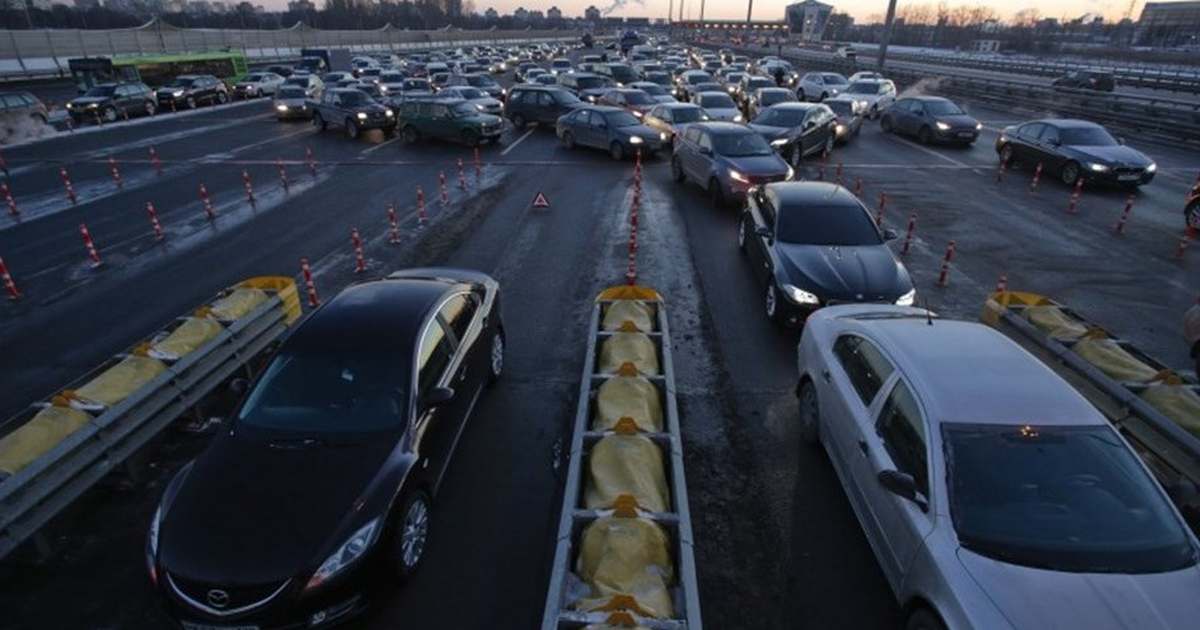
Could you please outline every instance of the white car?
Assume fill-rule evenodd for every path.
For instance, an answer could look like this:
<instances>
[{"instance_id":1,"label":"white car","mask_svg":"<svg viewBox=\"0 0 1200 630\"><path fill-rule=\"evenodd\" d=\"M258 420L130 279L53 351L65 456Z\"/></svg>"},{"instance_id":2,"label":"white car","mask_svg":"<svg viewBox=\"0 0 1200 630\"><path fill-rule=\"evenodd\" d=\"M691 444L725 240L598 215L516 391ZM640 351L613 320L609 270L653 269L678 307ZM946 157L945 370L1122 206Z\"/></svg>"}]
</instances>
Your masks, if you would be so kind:
<instances>
[{"instance_id":1,"label":"white car","mask_svg":"<svg viewBox=\"0 0 1200 630\"><path fill-rule=\"evenodd\" d=\"M896 98L896 87L891 80L866 79L851 82L838 98L851 98L868 118L874 119L894 103Z\"/></svg>"},{"instance_id":2,"label":"white car","mask_svg":"<svg viewBox=\"0 0 1200 630\"><path fill-rule=\"evenodd\" d=\"M932 630L1074 628L1194 629L1200 617L1200 545L1143 462L1103 415L1057 374L998 331L974 322L942 320L919 308L864 304L828 306L808 318L798 349L800 434L824 447L895 597L909 616L906 628Z\"/></svg>"},{"instance_id":3,"label":"white car","mask_svg":"<svg viewBox=\"0 0 1200 630\"><path fill-rule=\"evenodd\" d=\"M701 92L694 95L691 102L704 109L711 120L720 121L726 121L740 123L744 122L744 117L734 101L729 95L723 92Z\"/></svg>"},{"instance_id":4,"label":"white car","mask_svg":"<svg viewBox=\"0 0 1200 630\"><path fill-rule=\"evenodd\" d=\"M467 86L448 86L438 92L438 97L459 98L467 100L478 112L500 116L503 112L503 102L489 96L478 88Z\"/></svg>"},{"instance_id":5,"label":"white car","mask_svg":"<svg viewBox=\"0 0 1200 630\"><path fill-rule=\"evenodd\" d=\"M276 91L285 81L284 76L271 72L256 72L250 74L242 81L235 84L233 95L240 98L262 97L266 95L274 95Z\"/></svg>"},{"instance_id":6,"label":"white car","mask_svg":"<svg viewBox=\"0 0 1200 630\"><path fill-rule=\"evenodd\" d=\"M801 79L797 91L797 97L801 100L819 101L839 95L849 84L845 77L839 73L821 72L811 72L806 74Z\"/></svg>"}]
</instances>

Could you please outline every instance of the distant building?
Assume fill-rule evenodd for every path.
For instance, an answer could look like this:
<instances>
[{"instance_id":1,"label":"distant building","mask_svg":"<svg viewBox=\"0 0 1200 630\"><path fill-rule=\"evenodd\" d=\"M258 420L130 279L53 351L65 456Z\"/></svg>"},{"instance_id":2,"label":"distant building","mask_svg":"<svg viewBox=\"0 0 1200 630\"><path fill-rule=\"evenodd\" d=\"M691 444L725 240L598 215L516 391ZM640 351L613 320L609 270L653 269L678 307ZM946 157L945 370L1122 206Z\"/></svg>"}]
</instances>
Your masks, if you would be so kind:
<instances>
[{"instance_id":1,"label":"distant building","mask_svg":"<svg viewBox=\"0 0 1200 630\"><path fill-rule=\"evenodd\" d=\"M600 10L593 5L586 8L584 15L585 20L595 22L601 20L601 14Z\"/></svg>"},{"instance_id":2,"label":"distant building","mask_svg":"<svg viewBox=\"0 0 1200 630\"><path fill-rule=\"evenodd\" d=\"M288 11L304 13L317 11L315 3L310 0L292 0L287 3Z\"/></svg>"},{"instance_id":3,"label":"distant building","mask_svg":"<svg viewBox=\"0 0 1200 630\"><path fill-rule=\"evenodd\" d=\"M563 16L562 11L556 6L552 6L546 13L546 19L553 21L557 21L562 20Z\"/></svg>"},{"instance_id":4,"label":"distant building","mask_svg":"<svg viewBox=\"0 0 1200 630\"><path fill-rule=\"evenodd\" d=\"M785 9L785 16L791 33L798 34L801 40L808 41L818 41L822 39L828 21L833 11L834 6L813 0L805 0L805 1L789 5Z\"/></svg>"},{"instance_id":5,"label":"distant building","mask_svg":"<svg viewBox=\"0 0 1200 630\"><path fill-rule=\"evenodd\" d=\"M1138 22L1134 41L1141 45L1165 47L1186 46L1200 46L1200 2L1146 2Z\"/></svg>"},{"instance_id":6,"label":"distant building","mask_svg":"<svg viewBox=\"0 0 1200 630\"><path fill-rule=\"evenodd\" d=\"M979 53L994 53L999 52L1001 45L1001 41L992 39L978 39L970 42L969 47L970 52Z\"/></svg>"}]
</instances>

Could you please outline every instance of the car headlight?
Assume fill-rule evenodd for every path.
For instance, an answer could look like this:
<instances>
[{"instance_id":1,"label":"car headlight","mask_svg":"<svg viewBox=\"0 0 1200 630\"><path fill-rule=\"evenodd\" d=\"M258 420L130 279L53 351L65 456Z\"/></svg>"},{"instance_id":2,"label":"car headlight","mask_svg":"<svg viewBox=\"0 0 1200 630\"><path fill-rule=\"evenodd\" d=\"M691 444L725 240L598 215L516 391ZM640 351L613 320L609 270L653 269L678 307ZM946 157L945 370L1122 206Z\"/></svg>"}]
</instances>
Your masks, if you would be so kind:
<instances>
[{"instance_id":1,"label":"car headlight","mask_svg":"<svg viewBox=\"0 0 1200 630\"><path fill-rule=\"evenodd\" d=\"M916 290L914 288L909 291L898 298L895 302L896 305L903 306L912 306L915 301Z\"/></svg>"},{"instance_id":2,"label":"car headlight","mask_svg":"<svg viewBox=\"0 0 1200 630\"><path fill-rule=\"evenodd\" d=\"M977 122L975 126L976 131L981 131L983 127L982 123L978 122Z\"/></svg>"},{"instance_id":3,"label":"car headlight","mask_svg":"<svg viewBox=\"0 0 1200 630\"><path fill-rule=\"evenodd\" d=\"M745 175L736 170L730 169L729 171L729 175L731 179L744 183L748 183L750 182L749 178Z\"/></svg>"},{"instance_id":4,"label":"car headlight","mask_svg":"<svg viewBox=\"0 0 1200 630\"><path fill-rule=\"evenodd\" d=\"M481 112L485 110L485 106L482 104L476 104L476 109Z\"/></svg>"},{"instance_id":5,"label":"car headlight","mask_svg":"<svg viewBox=\"0 0 1200 630\"><path fill-rule=\"evenodd\" d=\"M862 100L855 102L855 107L862 109L866 109L869 105L868 101Z\"/></svg>"},{"instance_id":6,"label":"car headlight","mask_svg":"<svg viewBox=\"0 0 1200 630\"><path fill-rule=\"evenodd\" d=\"M182 97L185 91L179 90L177 91L172 92L172 96L175 97Z\"/></svg>"},{"instance_id":7,"label":"car headlight","mask_svg":"<svg viewBox=\"0 0 1200 630\"><path fill-rule=\"evenodd\" d=\"M592 95L587 95L587 100L592 103L596 103L596 96Z\"/></svg>"},{"instance_id":8,"label":"car headlight","mask_svg":"<svg viewBox=\"0 0 1200 630\"><path fill-rule=\"evenodd\" d=\"M784 179L791 181L794 178L795 174L794 168L789 165Z\"/></svg>"},{"instance_id":9,"label":"car headlight","mask_svg":"<svg viewBox=\"0 0 1200 630\"><path fill-rule=\"evenodd\" d=\"M945 122L939 121L935 123L938 130L942 131L946 131L950 130L951 126Z\"/></svg>"},{"instance_id":10,"label":"car headlight","mask_svg":"<svg viewBox=\"0 0 1200 630\"><path fill-rule=\"evenodd\" d=\"M668 140L669 136L666 132L660 132L659 136L660 140L664 142Z\"/></svg>"},{"instance_id":11,"label":"car headlight","mask_svg":"<svg viewBox=\"0 0 1200 630\"><path fill-rule=\"evenodd\" d=\"M89 109L94 109L98 108L99 104L97 103L89 103L88 106Z\"/></svg>"},{"instance_id":12,"label":"car headlight","mask_svg":"<svg viewBox=\"0 0 1200 630\"><path fill-rule=\"evenodd\" d=\"M1145 169L1145 172L1149 173L1153 173L1157 171L1157 167L1156 163L1151 162Z\"/></svg>"},{"instance_id":13,"label":"car headlight","mask_svg":"<svg viewBox=\"0 0 1200 630\"><path fill-rule=\"evenodd\" d=\"M365 112L360 112L356 114L356 116L359 120L365 120L369 117L368 116Z\"/></svg>"},{"instance_id":14,"label":"car headlight","mask_svg":"<svg viewBox=\"0 0 1200 630\"><path fill-rule=\"evenodd\" d=\"M390 117L394 116L394 112L392 110L388 109L389 110L385 110L385 116Z\"/></svg>"},{"instance_id":15,"label":"car headlight","mask_svg":"<svg viewBox=\"0 0 1200 630\"><path fill-rule=\"evenodd\" d=\"M783 289L788 298L795 303L805 305L813 305L821 303L819 298L814 294L789 284L784 284Z\"/></svg>"},{"instance_id":16,"label":"car headlight","mask_svg":"<svg viewBox=\"0 0 1200 630\"><path fill-rule=\"evenodd\" d=\"M643 143L643 139L638 136L630 136L629 143L633 145L639 145Z\"/></svg>"},{"instance_id":17,"label":"car headlight","mask_svg":"<svg viewBox=\"0 0 1200 630\"><path fill-rule=\"evenodd\" d=\"M780 139L773 140L769 143L772 147L777 148L784 146L788 143L788 138L778 138Z\"/></svg>"},{"instance_id":18,"label":"car headlight","mask_svg":"<svg viewBox=\"0 0 1200 630\"><path fill-rule=\"evenodd\" d=\"M288 111L288 106L284 104L278 104L275 109L279 112L284 112Z\"/></svg>"},{"instance_id":19,"label":"car headlight","mask_svg":"<svg viewBox=\"0 0 1200 630\"><path fill-rule=\"evenodd\" d=\"M1094 172L1106 172L1110 170L1110 167L1107 165L1099 163L1093 163L1089 162L1087 165L1089 169Z\"/></svg>"},{"instance_id":20,"label":"car headlight","mask_svg":"<svg viewBox=\"0 0 1200 630\"><path fill-rule=\"evenodd\" d=\"M740 114L736 114L734 118L733 117L733 122L744 122L744 117Z\"/></svg>"},{"instance_id":21,"label":"car headlight","mask_svg":"<svg viewBox=\"0 0 1200 630\"><path fill-rule=\"evenodd\" d=\"M844 135L846 131L845 125L841 123L837 123L835 129L837 135Z\"/></svg>"},{"instance_id":22,"label":"car headlight","mask_svg":"<svg viewBox=\"0 0 1200 630\"><path fill-rule=\"evenodd\" d=\"M636 111L632 111L633 115L639 119L643 117L643 113L635 110Z\"/></svg>"},{"instance_id":23,"label":"car headlight","mask_svg":"<svg viewBox=\"0 0 1200 630\"><path fill-rule=\"evenodd\" d=\"M732 94L736 92L736 88L734 87L728 87L727 90L730 94Z\"/></svg>"},{"instance_id":24,"label":"car headlight","mask_svg":"<svg viewBox=\"0 0 1200 630\"><path fill-rule=\"evenodd\" d=\"M310 579L305 587L306 591L316 588L323 584L362 557L365 553L376 540L380 522L380 518L376 517L354 533L344 542L323 562Z\"/></svg>"}]
</instances>

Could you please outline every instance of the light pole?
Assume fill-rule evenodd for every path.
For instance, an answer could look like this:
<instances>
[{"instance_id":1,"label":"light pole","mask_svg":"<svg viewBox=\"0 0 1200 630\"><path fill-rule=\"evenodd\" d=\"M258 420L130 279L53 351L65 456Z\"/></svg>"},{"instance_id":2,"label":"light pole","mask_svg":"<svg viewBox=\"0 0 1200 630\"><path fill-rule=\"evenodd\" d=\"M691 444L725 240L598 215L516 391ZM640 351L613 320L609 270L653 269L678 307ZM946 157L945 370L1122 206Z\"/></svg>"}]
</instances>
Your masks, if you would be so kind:
<instances>
[{"instance_id":1,"label":"light pole","mask_svg":"<svg viewBox=\"0 0 1200 630\"><path fill-rule=\"evenodd\" d=\"M701 5L699 15L699 19L702 23L704 19L705 7L706 0L701 0Z\"/></svg>"},{"instance_id":2,"label":"light pole","mask_svg":"<svg viewBox=\"0 0 1200 630\"><path fill-rule=\"evenodd\" d=\"M892 27L895 15L897 0L889 0L885 23L876 64L878 71L882 73L884 68L886 55Z\"/></svg>"},{"instance_id":3,"label":"light pole","mask_svg":"<svg viewBox=\"0 0 1200 630\"><path fill-rule=\"evenodd\" d=\"M752 12L753 4L753 0L748 0L747 18L745 19L748 25L751 21Z\"/></svg>"}]
</instances>

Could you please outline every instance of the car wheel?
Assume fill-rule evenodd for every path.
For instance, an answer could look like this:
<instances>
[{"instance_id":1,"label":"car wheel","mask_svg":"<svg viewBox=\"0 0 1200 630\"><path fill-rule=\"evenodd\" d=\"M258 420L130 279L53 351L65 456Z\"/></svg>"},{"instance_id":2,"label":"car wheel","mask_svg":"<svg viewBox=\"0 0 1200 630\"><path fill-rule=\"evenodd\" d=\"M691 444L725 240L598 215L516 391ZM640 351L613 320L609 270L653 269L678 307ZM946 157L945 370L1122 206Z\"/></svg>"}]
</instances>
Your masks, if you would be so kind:
<instances>
[{"instance_id":1,"label":"car wheel","mask_svg":"<svg viewBox=\"0 0 1200 630\"><path fill-rule=\"evenodd\" d=\"M614 141L610 146L610 154L613 159L619 161L624 159L625 155L625 151L623 146L618 141Z\"/></svg>"},{"instance_id":2,"label":"car wheel","mask_svg":"<svg viewBox=\"0 0 1200 630\"><path fill-rule=\"evenodd\" d=\"M476 147L479 143L479 135L476 131L469 129L463 131L461 135L463 144L468 147Z\"/></svg>"},{"instance_id":3,"label":"car wheel","mask_svg":"<svg viewBox=\"0 0 1200 630\"><path fill-rule=\"evenodd\" d=\"M420 139L420 135L416 128L410 125L403 127L402 136L405 142L409 144L414 144Z\"/></svg>"},{"instance_id":4,"label":"car wheel","mask_svg":"<svg viewBox=\"0 0 1200 630\"><path fill-rule=\"evenodd\" d=\"M815 388L810 380L806 378L801 383L797 392L799 411L799 430L801 438L806 444L815 445L819 443L819 405Z\"/></svg>"},{"instance_id":5,"label":"car wheel","mask_svg":"<svg viewBox=\"0 0 1200 630\"><path fill-rule=\"evenodd\" d=\"M510 119L512 123L516 129L521 130L525 129L528 125L527 121L521 114L516 114Z\"/></svg>"},{"instance_id":6,"label":"car wheel","mask_svg":"<svg viewBox=\"0 0 1200 630\"><path fill-rule=\"evenodd\" d=\"M197 102L194 96L188 96L185 101L186 104L189 109L195 109L197 105Z\"/></svg>"},{"instance_id":7,"label":"car wheel","mask_svg":"<svg viewBox=\"0 0 1200 630\"><path fill-rule=\"evenodd\" d=\"M256 91L256 98L260 98L260 99L264 97L264 93L262 89L261 88Z\"/></svg>"},{"instance_id":8,"label":"car wheel","mask_svg":"<svg viewBox=\"0 0 1200 630\"><path fill-rule=\"evenodd\" d=\"M830 155L833 149L836 135L832 134L827 137L824 146L822 150L824 156Z\"/></svg>"},{"instance_id":9,"label":"car wheel","mask_svg":"<svg viewBox=\"0 0 1200 630\"><path fill-rule=\"evenodd\" d=\"M826 100L828 98L828 94L824 92L823 91L818 101L822 101Z\"/></svg>"},{"instance_id":10,"label":"car wheel","mask_svg":"<svg viewBox=\"0 0 1200 630\"><path fill-rule=\"evenodd\" d=\"M685 179L685 174L682 168L680 160L677 156L672 156L670 167L672 180L678 183L683 183Z\"/></svg>"},{"instance_id":11,"label":"car wheel","mask_svg":"<svg viewBox=\"0 0 1200 630\"><path fill-rule=\"evenodd\" d=\"M715 208L722 208L727 203L719 181L715 176L709 180L708 190L710 197L711 205Z\"/></svg>"},{"instance_id":12,"label":"car wheel","mask_svg":"<svg viewBox=\"0 0 1200 630\"><path fill-rule=\"evenodd\" d=\"M773 282L767 285L764 304L766 315L770 321L775 322L780 321L780 313L779 296L778 291Z\"/></svg>"},{"instance_id":13,"label":"car wheel","mask_svg":"<svg viewBox=\"0 0 1200 630\"><path fill-rule=\"evenodd\" d=\"M801 102L805 102L807 100L803 89L798 89L796 95L797 95L797 99Z\"/></svg>"},{"instance_id":14,"label":"car wheel","mask_svg":"<svg viewBox=\"0 0 1200 630\"><path fill-rule=\"evenodd\" d=\"M399 580L406 580L416 571L424 554L429 530L430 502L427 494L421 490L414 490L402 502L392 532L392 549L393 553L392 568L395 575Z\"/></svg>"},{"instance_id":15,"label":"car wheel","mask_svg":"<svg viewBox=\"0 0 1200 630\"><path fill-rule=\"evenodd\" d=\"M313 125L317 127L321 131L325 131L328 126L327 122L323 118L323 116L318 112L314 112L312 119Z\"/></svg>"},{"instance_id":16,"label":"car wheel","mask_svg":"<svg viewBox=\"0 0 1200 630\"><path fill-rule=\"evenodd\" d=\"M227 93L223 91L218 91L217 94L216 99L218 103L223 104L227 103L229 99Z\"/></svg>"},{"instance_id":17,"label":"car wheel","mask_svg":"<svg viewBox=\"0 0 1200 630\"><path fill-rule=\"evenodd\" d=\"M739 221L737 237L737 242L739 250L742 254L746 254L746 242L747 220L744 216L741 221Z\"/></svg>"},{"instance_id":18,"label":"car wheel","mask_svg":"<svg viewBox=\"0 0 1200 630\"><path fill-rule=\"evenodd\" d=\"M503 329L498 327L496 333L493 335L489 351L489 370L487 384L491 385L497 382L502 375L504 366L505 340Z\"/></svg>"},{"instance_id":19,"label":"car wheel","mask_svg":"<svg viewBox=\"0 0 1200 630\"><path fill-rule=\"evenodd\" d=\"M1185 211L1185 216L1186 224L1196 230L1200 230L1200 200L1197 200L1188 205Z\"/></svg>"},{"instance_id":20,"label":"car wheel","mask_svg":"<svg viewBox=\"0 0 1200 630\"><path fill-rule=\"evenodd\" d=\"M1000 147L998 156L1001 164L1007 167L1015 165L1013 147L1009 144L1005 144Z\"/></svg>"},{"instance_id":21,"label":"car wheel","mask_svg":"<svg viewBox=\"0 0 1200 630\"><path fill-rule=\"evenodd\" d=\"M915 610L908 618L905 625L905 630L947 630L945 625L937 615L927 608L922 607Z\"/></svg>"},{"instance_id":22,"label":"car wheel","mask_svg":"<svg viewBox=\"0 0 1200 630\"><path fill-rule=\"evenodd\" d=\"M792 148L789 155L789 160L794 170L798 170L801 166L803 159L803 151L800 142L797 142Z\"/></svg>"},{"instance_id":23,"label":"car wheel","mask_svg":"<svg viewBox=\"0 0 1200 630\"><path fill-rule=\"evenodd\" d=\"M348 137L352 139L357 139L360 134L360 129L358 124L352 119L347 119L344 124Z\"/></svg>"},{"instance_id":24,"label":"car wheel","mask_svg":"<svg viewBox=\"0 0 1200 630\"><path fill-rule=\"evenodd\" d=\"M929 144L931 140L931 129L927 126L922 126L918 131L917 136L917 140L922 144Z\"/></svg>"},{"instance_id":25,"label":"car wheel","mask_svg":"<svg viewBox=\"0 0 1200 630\"><path fill-rule=\"evenodd\" d=\"M146 115L153 116L156 112L156 107L154 103L150 101L148 101L143 104L143 109Z\"/></svg>"},{"instance_id":26,"label":"car wheel","mask_svg":"<svg viewBox=\"0 0 1200 630\"><path fill-rule=\"evenodd\" d=\"M118 117L117 111L115 107L110 106L103 109L102 115L105 121L110 123L116 121Z\"/></svg>"},{"instance_id":27,"label":"car wheel","mask_svg":"<svg viewBox=\"0 0 1200 630\"><path fill-rule=\"evenodd\" d=\"M1081 176L1081 172L1079 164L1073 161L1064 164L1060 174L1062 182L1068 186L1074 186Z\"/></svg>"},{"instance_id":28,"label":"car wheel","mask_svg":"<svg viewBox=\"0 0 1200 630\"><path fill-rule=\"evenodd\" d=\"M573 149L576 145L572 132L568 131L564 131L562 138L562 143L565 148L569 149Z\"/></svg>"},{"instance_id":29,"label":"car wheel","mask_svg":"<svg viewBox=\"0 0 1200 630\"><path fill-rule=\"evenodd\" d=\"M891 133L893 129L893 126L890 118L885 115L881 118L880 123L881 130L885 133Z\"/></svg>"}]
</instances>

